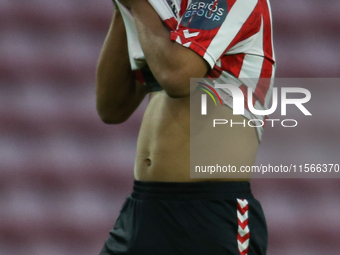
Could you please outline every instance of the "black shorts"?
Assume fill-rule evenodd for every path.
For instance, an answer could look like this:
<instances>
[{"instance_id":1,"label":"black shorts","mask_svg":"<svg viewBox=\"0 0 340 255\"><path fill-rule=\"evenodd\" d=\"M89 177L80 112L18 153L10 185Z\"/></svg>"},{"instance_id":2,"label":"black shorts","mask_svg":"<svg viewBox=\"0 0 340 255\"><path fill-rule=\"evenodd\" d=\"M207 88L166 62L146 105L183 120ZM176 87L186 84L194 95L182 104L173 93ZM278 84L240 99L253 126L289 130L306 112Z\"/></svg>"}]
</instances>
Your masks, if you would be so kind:
<instances>
[{"instance_id":1,"label":"black shorts","mask_svg":"<svg viewBox=\"0 0 340 255\"><path fill-rule=\"evenodd\" d=\"M265 219L260 203L251 194L249 182L214 182L180 183L144 182L135 181L134 191L127 199L122 208L113 230L110 231L110 235L99 255L119 254L140 255L240 255L261 255L266 254L267 242L267 231Z\"/></svg>"}]
</instances>

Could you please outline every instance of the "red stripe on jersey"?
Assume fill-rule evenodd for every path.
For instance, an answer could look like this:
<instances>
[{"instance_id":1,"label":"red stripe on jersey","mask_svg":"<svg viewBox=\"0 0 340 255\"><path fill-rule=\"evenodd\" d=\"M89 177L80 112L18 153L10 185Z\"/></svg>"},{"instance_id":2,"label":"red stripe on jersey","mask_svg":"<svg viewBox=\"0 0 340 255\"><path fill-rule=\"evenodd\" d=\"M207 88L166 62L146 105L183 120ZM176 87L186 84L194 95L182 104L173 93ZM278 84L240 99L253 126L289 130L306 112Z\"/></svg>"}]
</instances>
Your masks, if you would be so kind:
<instances>
[{"instance_id":1,"label":"red stripe on jersey","mask_svg":"<svg viewBox=\"0 0 340 255\"><path fill-rule=\"evenodd\" d=\"M187 8L188 2L188 0L182 0L181 3L180 9L181 7L181 9L179 13L179 17L183 17L182 16L185 12Z\"/></svg>"},{"instance_id":2,"label":"red stripe on jersey","mask_svg":"<svg viewBox=\"0 0 340 255\"><path fill-rule=\"evenodd\" d=\"M221 65L222 69L229 73L238 78L242 67L245 54L237 54L235 55L223 55L221 58Z\"/></svg>"},{"instance_id":3,"label":"red stripe on jersey","mask_svg":"<svg viewBox=\"0 0 340 255\"><path fill-rule=\"evenodd\" d=\"M237 0L227 0L228 12L230 10L236 1Z\"/></svg>"},{"instance_id":4,"label":"red stripe on jersey","mask_svg":"<svg viewBox=\"0 0 340 255\"><path fill-rule=\"evenodd\" d=\"M176 30L178 24L177 20L173 17L169 19L163 21L165 24L171 31Z\"/></svg>"},{"instance_id":5,"label":"red stripe on jersey","mask_svg":"<svg viewBox=\"0 0 340 255\"><path fill-rule=\"evenodd\" d=\"M231 48L236 44L246 39L259 32L261 25L261 11L259 7L259 3L258 3L251 14L246 21L242 26L240 30L228 47L225 52L229 50Z\"/></svg>"},{"instance_id":6,"label":"red stripe on jersey","mask_svg":"<svg viewBox=\"0 0 340 255\"><path fill-rule=\"evenodd\" d=\"M215 65L213 69L210 69L210 70L206 75L207 78L219 78L221 75L223 71L221 68L216 65Z\"/></svg>"}]
</instances>

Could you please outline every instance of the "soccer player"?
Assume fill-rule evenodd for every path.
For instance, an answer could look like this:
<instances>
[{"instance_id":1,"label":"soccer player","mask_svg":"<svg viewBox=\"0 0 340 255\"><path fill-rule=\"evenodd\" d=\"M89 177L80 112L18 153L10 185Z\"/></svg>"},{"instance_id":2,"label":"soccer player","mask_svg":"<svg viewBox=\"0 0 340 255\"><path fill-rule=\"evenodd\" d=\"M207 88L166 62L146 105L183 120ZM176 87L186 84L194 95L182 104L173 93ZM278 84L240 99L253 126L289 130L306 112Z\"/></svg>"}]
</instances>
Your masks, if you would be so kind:
<instances>
[{"instance_id":1,"label":"soccer player","mask_svg":"<svg viewBox=\"0 0 340 255\"><path fill-rule=\"evenodd\" d=\"M131 12L135 20L141 46L148 64L138 72L132 71L129 60L125 26L120 12L115 8L111 26L100 55L97 71L97 109L102 121L108 124L118 124L126 121L149 93L149 102L142 121L137 144L137 152L134 171L135 179L133 191L124 204L113 229L100 255L118 254L199 255L241 254L258 255L266 253L267 243L267 228L261 205L252 195L248 177L235 179L230 177L211 179L190 178L190 78L215 78L224 83L230 81L238 84L240 89L246 93L247 87L253 86L253 104L261 109L266 109L271 93L271 84L263 82L254 83L247 82L247 78L273 78L275 70L270 8L267 0L163 0L178 16L178 20L162 20L147 0L120 0ZM262 128L246 127L241 126L227 129L224 135L219 140L216 148L224 152L223 162L227 165L253 165L262 132ZM240 121L254 118L246 108L244 116L233 116L231 106L227 99L228 91L218 90L224 104L223 109L225 115Z\"/></svg>"}]
</instances>

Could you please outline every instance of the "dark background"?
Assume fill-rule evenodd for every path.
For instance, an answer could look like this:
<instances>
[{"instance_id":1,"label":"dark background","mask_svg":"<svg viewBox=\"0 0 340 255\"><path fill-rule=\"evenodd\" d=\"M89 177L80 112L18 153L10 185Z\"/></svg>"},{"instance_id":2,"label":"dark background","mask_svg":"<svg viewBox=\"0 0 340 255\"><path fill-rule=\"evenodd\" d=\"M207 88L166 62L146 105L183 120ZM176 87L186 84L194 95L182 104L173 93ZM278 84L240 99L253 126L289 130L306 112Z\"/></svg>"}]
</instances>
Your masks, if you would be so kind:
<instances>
[{"instance_id":1,"label":"dark background","mask_svg":"<svg viewBox=\"0 0 340 255\"><path fill-rule=\"evenodd\" d=\"M122 204L132 187L136 139L146 101L126 123L116 126L105 125L100 120L95 111L95 69L98 56L110 22L112 11L112 1L66 0L0 0L0 254L53 255L91 255L98 254L113 225ZM255 195L262 202L267 218L270 235L268 255L293 255L339 254L340 218L340 183L338 179L256 179L251 182ZM278 65L277 77L339 77L340 0L318 0L272 0L275 47ZM292 138L271 131L265 132L257 161L289 164L291 156L308 158L308 148L315 145L314 152L318 155L336 154L337 147L331 144L317 151L318 144L313 143L316 134L323 133L336 144L339 138L338 129L317 120L315 125L295 135L299 143L288 143ZM327 117L339 122L339 113L333 109ZM323 95L328 86L320 86L312 96Z\"/></svg>"}]
</instances>

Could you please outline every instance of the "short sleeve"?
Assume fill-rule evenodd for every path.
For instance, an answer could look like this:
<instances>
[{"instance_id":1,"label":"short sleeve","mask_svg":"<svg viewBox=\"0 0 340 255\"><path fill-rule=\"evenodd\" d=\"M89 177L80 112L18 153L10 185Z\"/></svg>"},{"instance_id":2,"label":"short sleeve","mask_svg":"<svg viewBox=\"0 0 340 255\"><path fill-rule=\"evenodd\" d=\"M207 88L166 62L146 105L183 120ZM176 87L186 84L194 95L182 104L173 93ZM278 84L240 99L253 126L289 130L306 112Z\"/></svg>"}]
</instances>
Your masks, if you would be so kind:
<instances>
[{"instance_id":1,"label":"short sleeve","mask_svg":"<svg viewBox=\"0 0 340 255\"><path fill-rule=\"evenodd\" d=\"M220 57L229 49L254 33L258 32L261 22L259 17L253 14L256 6L259 0L191 0L182 15L180 22L176 30L171 32L171 40L175 41L183 46L191 49L204 58L209 64L212 69Z\"/></svg>"}]
</instances>

